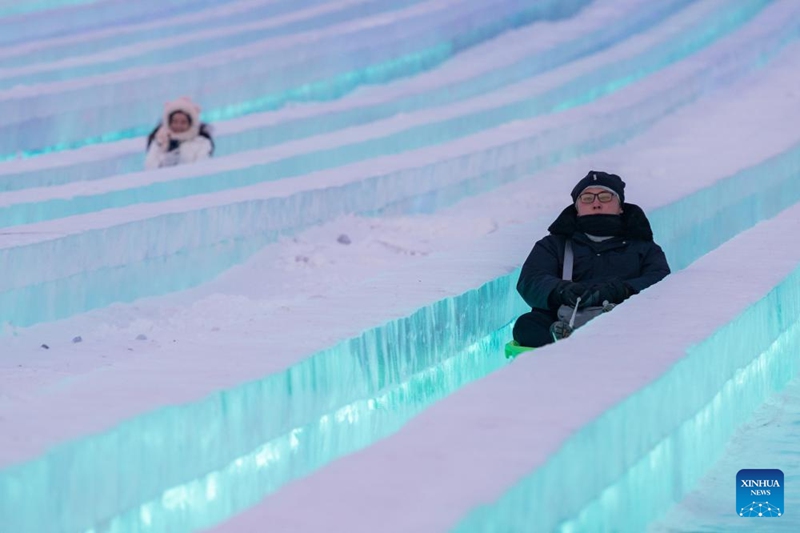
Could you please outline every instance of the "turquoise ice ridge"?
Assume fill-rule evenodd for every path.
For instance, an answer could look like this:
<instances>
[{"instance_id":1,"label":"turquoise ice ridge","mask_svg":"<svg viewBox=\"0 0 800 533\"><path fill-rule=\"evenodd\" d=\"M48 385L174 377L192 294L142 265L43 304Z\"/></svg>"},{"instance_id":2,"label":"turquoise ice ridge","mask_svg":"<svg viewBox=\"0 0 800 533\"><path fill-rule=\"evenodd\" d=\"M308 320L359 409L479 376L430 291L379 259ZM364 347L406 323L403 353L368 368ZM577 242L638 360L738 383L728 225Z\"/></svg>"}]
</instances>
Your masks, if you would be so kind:
<instances>
[{"instance_id":1,"label":"turquoise ice ridge","mask_svg":"<svg viewBox=\"0 0 800 533\"><path fill-rule=\"evenodd\" d=\"M82 32L113 27L126 23L150 21L154 15L165 17L192 13L201 8L219 4L221 0L138 0L134 2L100 2L89 0L27 0L23 2L8 2L14 6L0 6L0 47L26 43L54 36L71 35L78 35ZM54 16L49 10L56 8L69 9L69 16Z\"/></svg>"},{"instance_id":2,"label":"turquoise ice ridge","mask_svg":"<svg viewBox=\"0 0 800 533\"><path fill-rule=\"evenodd\" d=\"M420 409L467 382L492 372L502 358L500 346L508 337L508 323L526 309L515 291L517 271L453 298L444 299L315 355L285 371L186 405L163 408L126 421L110 431L57 446L39 458L0 471L0 516L14 516L14 530L37 530L42 523L63 525L66 531L114 523L124 530L134 523L158 522L178 531L219 520L272 491L291 479L390 433ZM671 264L678 270L737 234L800 200L798 147L790 151L653 212L651 218L656 236L665 246ZM724 370L755 354L766 353L756 361L778 361L778 365L791 365L780 349L768 347L798 317L797 273L742 318L698 347L676 372L691 376L693 366L719 356L719 343L731 340L731 335L746 335L729 361L719 361L722 382L708 384L687 395L676 416L724 388ZM671 444L666 443L641 468L632 468L624 481L634 487L661 457L669 471ZM584 497L588 516L604 516L621 487L610 491L596 506L591 506L593 484ZM372 434L351 427L357 421L379 417L381 427ZM268 481L255 481L255 472L266 465L282 473ZM701 464L709 455L699 450L685 465ZM61 507L59 495L71 494L69 511ZM796 335L782 336L778 347L797 342ZM296 461L288 451L296 439L300 456ZM746 393L742 409L760 396ZM650 507L642 504L641 517L650 519ZM779 303L783 311L774 321L774 310ZM652 401L650 391L636 401ZM790 375L780 366L775 375ZM372 413L379 405L388 412ZM703 227L708 235L692 230ZM198 509L211 504L207 513ZM68 489L80 485L81 492Z\"/></svg>"},{"instance_id":3,"label":"turquoise ice ridge","mask_svg":"<svg viewBox=\"0 0 800 533\"><path fill-rule=\"evenodd\" d=\"M781 521L742 520L731 508L731 481L744 464L752 468L770 468L779 466L786 476L784 486L787 482L794 488L800 476L800 456L797 452L797 444L800 440L800 376L796 376L783 390L772 396L754 412L734 434L721 456L703 476L691 492L687 494L661 518L650 524L651 533L695 533L700 531L712 533L794 533L800 530L800 514L791 510L800 507L800 491L790 489L785 491ZM787 508L789 513L783 514Z\"/></svg>"},{"instance_id":4,"label":"turquoise ice ridge","mask_svg":"<svg viewBox=\"0 0 800 533\"><path fill-rule=\"evenodd\" d=\"M522 310L518 298L506 289L504 281L494 281L475 291L444 300L315 355L285 371L231 390L215 393L198 403L161 409L122 423L110 432L61 445L39 459L0 471L0 514L10 531L41 531L54 526L63 531L78 531L97 526L112 531L140 530L131 524L152 525L152 530L184 531L219 521L299 475L303 475L342 454L370 444L377 437L391 433L422 408L465 383L486 374L503 363L502 357L496 357L510 332L505 318ZM64 507L66 489L78 486L82 490L70 492L69 505ZM494 334L485 336L486 325Z\"/></svg>"},{"instance_id":5,"label":"turquoise ice ridge","mask_svg":"<svg viewBox=\"0 0 800 533\"><path fill-rule=\"evenodd\" d=\"M25 13L31 13L39 11L43 11L61 7L90 4L98 2L100 0L29 0L29 2L21 3L14 1L4 4L0 4L0 17L6 17L12 15L17 15Z\"/></svg>"},{"instance_id":6,"label":"turquoise ice ridge","mask_svg":"<svg viewBox=\"0 0 800 533\"><path fill-rule=\"evenodd\" d=\"M372 398L355 401L302 427L296 428L234 460L221 469L166 491L154 499L111 520L108 531L132 531L147 526L157 531L187 531L221 522L237 512L255 504L287 482L312 472L339 456L353 452L397 431L407 421L429 405L448 395L467 383L487 374L503 364L502 359L493 356L500 351L512 331L509 325L434 366L412 375L400 385Z\"/></svg>"},{"instance_id":7,"label":"turquoise ice ridge","mask_svg":"<svg viewBox=\"0 0 800 533\"><path fill-rule=\"evenodd\" d=\"M144 44L157 39L183 36L207 30L262 20L275 19L305 9L330 4L330 0L284 0L280 2L262 2L228 12L220 12L218 8L231 3L218 0L207 5L206 9L212 11L212 15L199 19L193 18L181 21L168 20L169 24L147 24L137 25L132 29L129 25L112 35L93 36L92 40L76 39L70 42L61 42L56 46L20 52L2 60L3 67L27 67L34 64L55 61L94 54L101 50L111 50L118 47ZM340 22L341 16L326 15L316 17L282 25L274 30L274 36L279 36L289 32L312 30L325 25ZM192 3L192 13L202 15L207 14L199 10L197 5ZM397 4L402 5L421 0L406 0ZM362 5L369 12L373 4ZM379 4L388 0L377 0ZM155 22L164 22L162 18Z\"/></svg>"},{"instance_id":8,"label":"turquoise ice ridge","mask_svg":"<svg viewBox=\"0 0 800 533\"><path fill-rule=\"evenodd\" d=\"M701 343L689 349L687 355L649 386L630 396L576 433L543 465L512 488L494 504L476 509L453 530L459 533L494 531L558 531L564 533L583 531L641 532L693 486L711 464L718 459L734 430L769 396L797 376L800 363L800 271L798 267L763 299ZM560 500L557 511L540 495L548 493L548 480L555 475L563 486L570 487L570 498Z\"/></svg>"},{"instance_id":9,"label":"turquoise ice ridge","mask_svg":"<svg viewBox=\"0 0 800 533\"><path fill-rule=\"evenodd\" d=\"M358 105L342 110L270 124L225 135L218 133L215 137L215 155L219 157L331 132L391 117L399 113L410 113L456 102L481 95L530 78L586 56L611 47L635 34L645 31L682 8L692 0L672 0L653 4L647 3L639 10L597 31L524 58L509 65L427 90L381 102ZM93 180L142 170L144 155L138 144L137 149L117 156L112 159L100 159L0 175L0 191L55 185L84 180ZM213 118L225 119L225 115L219 114Z\"/></svg>"},{"instance_id":10,"label":"turquoise ice ridge","mask_svg":"<svg viewBox=\"0 0 800 533\"><path fill-rule=\"evenodd\" d=\"M22 85L31 85L57 82L84 77L123 71L136 67L157 66L194 58L232 48L252 44L265 39L283 36L292 33L323 29L329 26L358 18L397 10L420 2L423 0L377 0L372 3L348 6L336 11L322 14L313 18L297 21L292 21L280 26L234 31L224 35L204 38L181 44L173 44L168 47L151 50L144 49L138 54L66 67L57 65L50 65L34 72L22 73L15 76L0 76L0 91ZM273 4L259 7L248 12L246 17L240 14L235 18L241 18L242 22L269 21L277 5ZM213 18L214 28L221 28L220 19L229 19L230 17ZM105 50L95 43L94 53ZM108 44L120 47L119 41L111 40ZM178 35L186 35L185 31ZM300 6L292 6L296 9Z\"/></svg>"},{"instance_id":11,"label":"turquoise ice ridge","mask_svg":"<svg viewBox=\"0 0 800 533\"><path fill-rule=\"evenodd\" d=\"M152 128L152 113L176 94L192 94L209 112L203 116L212 121L278 108L290 101L326 100L338 98L363 84L384 83L401 76L409 76L429 69L458 53L507 31L556 14L570 15L590 0L546 0L532 5L522 0L505 0L462 14L445 9L395 21L389 26L366 27L356 33L340 34L319 42L299 44L289 53L283 49L249 54L235 60L207 62L186 71L186 76L176 77L174 68L164 69L157 75L82 86L74 89L0 100L0 113L6 118L0 130L0 156L32 155L144 135ZM122 105L119 94L134 95ZM301 64L294 59L303 50L305 61ZM241 80L234 88L230 80Z\"/></svg>"}]
</instances>

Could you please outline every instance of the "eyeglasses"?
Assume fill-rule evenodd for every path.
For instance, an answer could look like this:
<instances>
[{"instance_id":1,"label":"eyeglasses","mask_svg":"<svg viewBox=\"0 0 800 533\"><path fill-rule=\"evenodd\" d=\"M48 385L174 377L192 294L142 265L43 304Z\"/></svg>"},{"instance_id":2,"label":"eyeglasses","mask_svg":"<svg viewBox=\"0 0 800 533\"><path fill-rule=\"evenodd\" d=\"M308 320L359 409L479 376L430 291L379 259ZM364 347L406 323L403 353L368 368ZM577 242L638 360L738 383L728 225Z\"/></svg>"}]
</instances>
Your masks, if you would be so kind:
<instances>
[{"instance_id":1,"label":"eyeglasses","mask_svg":"<svg viewBox=\"0 0 800 533\"><path fill-rule=\"evenodd\" d=\"M601 203L607 203L612 201L615 196L612 192L605 191L597 193L586 192L579 195L579 199L581 203L585 204L589 204L593 203L596 197Z\"/></svg>"}]
</instances>

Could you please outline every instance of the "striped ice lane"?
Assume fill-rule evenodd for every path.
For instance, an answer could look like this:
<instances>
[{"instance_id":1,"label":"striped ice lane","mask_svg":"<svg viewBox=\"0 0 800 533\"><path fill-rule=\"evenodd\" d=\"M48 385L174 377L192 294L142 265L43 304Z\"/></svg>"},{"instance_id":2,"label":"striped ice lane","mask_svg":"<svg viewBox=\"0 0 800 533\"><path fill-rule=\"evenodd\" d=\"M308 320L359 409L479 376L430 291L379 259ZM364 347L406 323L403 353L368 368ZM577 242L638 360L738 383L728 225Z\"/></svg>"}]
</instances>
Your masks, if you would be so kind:
<instances>
[{"instance_id":1,"label":"striped ice lane","mask_svg":"<svg viewBox=\"0 0 800 533\"><path fill-rule=\"evenodd\" d=\"M664 28L628 42L595 58L474 98L383 120L349 130L314 137L268 149L240 154L193 167L116 177L41 191L34 189L0 196L0 227L40 221L143 202L156 202L207 193L316 172L378 157L445 143L509 123L575 107L614 93L672 65L683 66L679 61L712 43L707 19L685 28L679 24L666 24ZM707 65L697 69L695 79L709 78L706 68L726 63L731 55L738 56L740 64L755 53L766 54L796 36L800 25L780 9L772 9L745 31L738 32L700 54L695 63L702 61ZM713 21L721 15L715 11L708 15ZM718 31L732 30L721 23Z\"/></svg>"},{"instance_id":2,"label":"striped ice lane","mask_svg":"<svg viewBox=\"0 0 800 533\"><path fill-rule=\"evenodd\" d=\"M655 32L654 27L689 4L684 0L643 5L636 0L631 6L605 0L593 3L574 17L564 20L536 23L459 54L433 71L377 88L362 90L357 96L311 105L293 107L214 123L215 156L222 157L248 150L374 122L397 114L429 109L482 95L525 80L603 51L646 31ZM94 180L143 169L143 139L137 138L61 152L0 164L0 191L61 184L81 180ZM687 20L700 17L705 13L697 8Z\"/></svg>"},{"instance_id":3,"label":"striped ice lane","mask_svg":"<svg viewBox=\"0 0 800 533\"><path fill-rule=\"evenodd\" d=\"M82 32L78 34L42 39L15 45L4 46L0 51L0 63L5 68L19 67L77 57L96 53L98 49L107 50L152 40L241 23L258 18L273 17L281 17L293 12L306 9L329 2L329 0L236 0L202 8L197 7L188 14L158 17L154 20L126 24L109 28Z\"/></svg>"},{"instance_id":4,"label":"striped ice lane","mask_svg":"<svg viewBox=\"0 0 800 533\"><path fill-rule=\"evenodd\" d=\"M0 49L0 64L4 68L21 67L95 54L99 50L110 50L148 42L154 40L188 34L265 18L282 18L296 12L312 10L330 4L330 0L238 0L226 2L218 2L205 5L197 4L187 13L149 17L145 20L115 25L109 28L87 31L55 37L44 38L20 44L6 46Z\"/></svg>"},{"instance_id":5,"label":"striped ice lane","mask_svg":"<svg viewBox=\"0 0 800 533\"><path fill-rule=\"evenodd\" d=\"M176 94L191 94L207 108L231 116L279 107L286 102L336 98L360 85L385 82L398 77L417 73L437 65L462 50L550 14L553 10L568 12L585 4L588 0L548 1L531 5L521 0L499 0L493 4L471 2L467 0L430 0L402 10L331 26L321 30L272 39L167 65L136 68L120 72L0 92L0 111L8 114L0 154L49 151L140 135L153 126L145 117Z\"/></svg>"},{"instance_id":6,"label":"striped ice lane","mask_svg":"<svg viewBox=\"0 0 800 533\"><path fill-rule=\"evenodd\" d=\"M138 67L167 64L199 57L224 50L254 43L273 37L320 29L328 26L383 13L389 13L417 3L423 0L350 0L343 2L329 3L277 17L265 17L257 12L249 13L252 18L246 22L200 31L184 33L166 38L133 44L108 50L99 48L92 54L77 58L70 58L59 61L22 66L0 70L0 90L9 88L62 81L126 70Z\"/></svg>"},{"instance_id":7,"label":"striped ice lane","mask_svg":"<svg viewBox=\"0 0 800 533\"><path fill-rule=\"evenodd\" d=\"M221 0L139 0L132 2L118 0L108 1L64 0L35 0L28 2L19 2L12 8L0 9L0 26L0 45L12 45L32 42L43 38L77 34L84 31L110 27L160 16L167 17L182 13L189 13L202 8L219 4Z\"/></svg>"}]
</instances>

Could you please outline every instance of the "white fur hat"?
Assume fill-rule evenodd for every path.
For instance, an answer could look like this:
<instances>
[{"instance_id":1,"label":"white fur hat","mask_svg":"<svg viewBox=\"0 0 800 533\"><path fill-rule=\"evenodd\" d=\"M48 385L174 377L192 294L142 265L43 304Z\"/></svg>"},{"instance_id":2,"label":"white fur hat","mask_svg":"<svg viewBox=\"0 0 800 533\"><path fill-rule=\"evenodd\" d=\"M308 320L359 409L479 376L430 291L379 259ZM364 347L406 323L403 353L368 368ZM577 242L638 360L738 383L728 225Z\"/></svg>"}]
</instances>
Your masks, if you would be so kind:
<instances>
[{"instance_id":1,"label":"white fur hat","mask_svg":"<svg viewBox=\"0 0 800 533\"><path fill-rule=\"evenodd\" d=\"M194 138L199 134L200 128L200 106L195 103L187 96L183 96L173 101L165 103L162 121L164 126L169 128L170 115L178 111L184 113L190 118L191 124L190 128L185 132L178 134L174 132L170 132L171 137L177 140L186 141Z\"/></svg>"}]
</instances>

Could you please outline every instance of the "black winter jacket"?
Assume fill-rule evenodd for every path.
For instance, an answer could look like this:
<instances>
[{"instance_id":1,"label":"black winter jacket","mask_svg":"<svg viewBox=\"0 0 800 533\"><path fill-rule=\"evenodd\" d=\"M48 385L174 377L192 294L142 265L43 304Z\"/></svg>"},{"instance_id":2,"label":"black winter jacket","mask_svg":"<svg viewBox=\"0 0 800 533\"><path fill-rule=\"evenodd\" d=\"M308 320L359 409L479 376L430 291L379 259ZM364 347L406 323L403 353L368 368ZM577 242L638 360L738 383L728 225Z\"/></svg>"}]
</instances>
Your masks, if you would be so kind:
<instances>
[{"instance_id":1,"label":"black winter jacket","mask_svg":"<svg viewBox=\"0 0 800 533\"><path fill-rule=\"evenodd\" d=\"M654 241L649 221L641 208L633 204L624 203L622 216L624 228L623 235L600 242L594 242L577 229L577 213L573 205L567 206L547 230L551 233L537 242L523 265L517 287L518 292L531 308L555 311L547 302L551 292L562 279L563 261L566 238L572 238L574 255L573 280L587 285L617 279L625 282L634 294L660 281L670 273L666 258L662 250Z\"/></svg>"}]
</instances>

